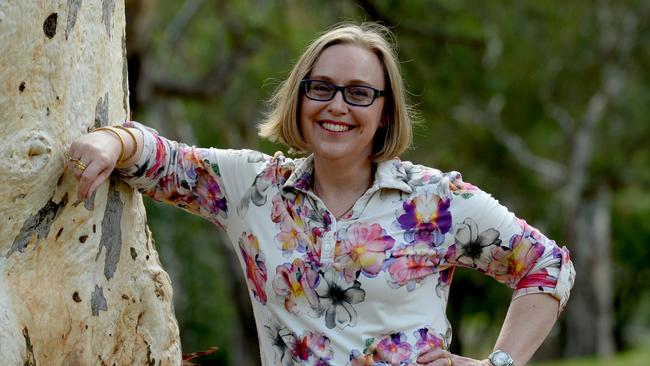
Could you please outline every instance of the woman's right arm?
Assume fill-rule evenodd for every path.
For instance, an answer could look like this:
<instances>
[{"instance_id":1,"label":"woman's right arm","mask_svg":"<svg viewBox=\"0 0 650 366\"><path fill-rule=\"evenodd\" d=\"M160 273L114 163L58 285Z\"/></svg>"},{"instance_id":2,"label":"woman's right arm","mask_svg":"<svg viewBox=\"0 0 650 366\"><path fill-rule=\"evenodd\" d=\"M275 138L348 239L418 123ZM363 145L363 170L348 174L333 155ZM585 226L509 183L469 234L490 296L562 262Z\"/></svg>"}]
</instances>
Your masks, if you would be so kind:
<instances>
[{"instance_id":1,"label":"woman's right arm","mask_svg":"<svg viewBox=\"0 0 650 366\"><path fill-rule=\"evenodd\" d=\"M112 127L110 131L96 130L74 141L69 153L73 159L78 159L87 167L83 172L74 160L68 165L80 179L79 196L83 199L91 195L100 184L107 179L116 167L121 179L140 192L156 200L170 204L205 218L225 228L228 215L228 205L224 180L221 175L222 168L236 173L230 175L229 185L237 198L254 179L259 164L265 165L266 157L257 160L255 152L194 147L164 138L151 129L135 122L128 122L118 127ZM122 142L125 146L122 154Z\"/></svg>"}]
</instances>

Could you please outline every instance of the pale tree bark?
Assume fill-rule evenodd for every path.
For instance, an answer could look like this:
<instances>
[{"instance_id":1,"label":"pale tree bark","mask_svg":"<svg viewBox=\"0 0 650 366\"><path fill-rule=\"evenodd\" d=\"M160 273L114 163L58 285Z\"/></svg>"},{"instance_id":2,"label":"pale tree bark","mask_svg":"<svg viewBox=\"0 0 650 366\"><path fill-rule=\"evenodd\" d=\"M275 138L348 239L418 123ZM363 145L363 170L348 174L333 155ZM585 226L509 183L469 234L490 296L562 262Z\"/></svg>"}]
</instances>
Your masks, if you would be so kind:
<instances>
[{"instance_id":1,"label":"pale tree bark","mask_svg":"<svg viewBox=\"0 0 650 366\"><path fill-rule=\"evenodd\" d=\"M181 356L178 326L173 313L172 290L168 276L162 269L148 229L141 197L115 178L100 187L95 195L84 202L76 202L76 179L64 169L64 151L72 140L93 127L124 120L129 114L125 56L125 25L123 0L0 1L0 131L0 220L0 365L157 365L180 364Z\"/></svg>"},{"instance_id":2,"label":"pale tree bark","mask_svg":"<svg viewBox=\"0 0 650 366\"><path fill-rule=\"evenodd\" d=\"M571 356L578 356L588 354L596 354L602 357L612 356L615 351L615 345L613 337L614 320L612 277L611 230L611 193L609 187L601 186L594 197L583 199L576 210L570 234L576 243L572 257L576 267L582 269L585 274L577 277L571 307L568 308L567 324L569 335L566 342L566 355Z\"/></svg>"}]
</instances>

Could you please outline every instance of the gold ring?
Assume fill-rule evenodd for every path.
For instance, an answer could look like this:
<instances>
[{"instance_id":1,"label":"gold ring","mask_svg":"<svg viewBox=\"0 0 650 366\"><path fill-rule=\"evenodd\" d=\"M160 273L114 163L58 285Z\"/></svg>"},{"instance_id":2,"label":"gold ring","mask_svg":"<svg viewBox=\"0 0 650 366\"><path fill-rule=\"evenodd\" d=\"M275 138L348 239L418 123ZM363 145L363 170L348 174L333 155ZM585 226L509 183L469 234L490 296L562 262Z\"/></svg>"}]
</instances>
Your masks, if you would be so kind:
<instances>
[{"instance_id":1,"label":"gold ring","mask_svg":"<svg viewBox=\"0 0 650 366\"><path fill-rule=\"evenodd\" d=\"M88 166L81 161L82 160L77 159L73 159L74 163L75 161L75 165L80 171L84 171L87 167Z\"/></svg>"}]
</instances>

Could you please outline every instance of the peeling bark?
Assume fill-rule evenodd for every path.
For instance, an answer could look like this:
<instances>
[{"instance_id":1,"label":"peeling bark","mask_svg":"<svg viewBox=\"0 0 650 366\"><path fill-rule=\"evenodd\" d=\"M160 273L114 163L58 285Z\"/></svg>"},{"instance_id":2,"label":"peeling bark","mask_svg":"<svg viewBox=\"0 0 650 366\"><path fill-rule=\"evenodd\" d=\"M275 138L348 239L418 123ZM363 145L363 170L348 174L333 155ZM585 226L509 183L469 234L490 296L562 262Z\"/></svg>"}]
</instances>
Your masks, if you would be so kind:
<instances>
[{"instance_id":1,"label":"peeling bark","mask_svg":"<svg viewBox=\"0 0 650 366\"><path fill-rule=\"evenodd\" d=\"M118 193L115 189L114 181L111 180L106 208L101 226L102 228L102 233L99 248L96 259L99 258L103 248L106 248L104 271L104 275L108 281L113 277L119 261L122 244L122 234L120 224L122 218L123 204Z\"/></svg>"},{"instance_id":2,"label":"peeling bark","mask_svg":"<svg viewBox=\"0 0 650 366\"><path fill-rule=\"evenodd\" d=\"M104 23L109 39L111 36L111 34L113 15L115 7L115 0L102 0L102 22Z\"/></svg>"},{"instance_id":3,"label":"peeling bark","mask_svg":"<svg viewBox=\"0 0 650 366\"><path fill-rule=\"evenodd\" d=\"M51 224L61 212L63 207L67 204L67 193L58 204L50 200L38 212L27 219L23 225L19 233L16 237L9 251L6 255L7 259L16 251L23 253L30 242L31 243L34 239L37 242L45 238L49 235Z\"/></svg>"},{"instance_id":4,"label":"peeling bark","mask_svg":"<svg viewBox=\"0 0 650 366\"><path fill-rule=\"evenodd\" d=\"M74 27L77 19L78 12L81 6L82 0L68 0L67 5L68 13L67 17L66 32L66 38L67 40L70 33Z\"/></svg>"},{"instance_id":5,"label":"peeling bark","mask_svg":"<svg viewBox=\"0 0 650 366\"><path fill-rule=\"evenodd\" d=\"M107 311L108 309L106 298L104 296L103 292L103 288L99 287L100 286L95 285L95 289L91 296L91 301L90 299L92 315L94 316L98 316L100 310Z\"/></svg>"},{"instance_id":6,"label":"peeling bark","mask_svg":"<svg viewBox=\"0 0 650 366\"><path fill-rule=\"evenodd\" d=\"M94 127L100 127L108 125L108 99L109 97L107 92L105 95L98 100L95 109L95 117L94 121L95 123Z\"/></svg>"}]
</instances>

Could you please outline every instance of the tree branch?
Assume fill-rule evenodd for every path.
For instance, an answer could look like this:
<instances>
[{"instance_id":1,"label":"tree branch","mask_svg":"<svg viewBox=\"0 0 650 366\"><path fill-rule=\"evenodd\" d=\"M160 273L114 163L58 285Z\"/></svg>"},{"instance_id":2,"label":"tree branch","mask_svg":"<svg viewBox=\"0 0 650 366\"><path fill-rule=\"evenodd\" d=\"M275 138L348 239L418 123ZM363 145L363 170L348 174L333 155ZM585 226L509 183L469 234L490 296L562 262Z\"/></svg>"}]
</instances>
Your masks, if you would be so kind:
<instances>
[{"instance_id":1,"label":"tree branch","mask_svg":"<svg viewBox=\"0 0 650 366\"><path fill-rule=\"evenodd\" d=\"M501 118L502 109L505 104L505 98L501 95L495 95L489 101L485 111L483 111L471 106L465 106L457 108L454 112L455 119L460 120L467 119L481 121L489 125L492 135L507 148L513 157L523 166L537 173L544 179L555 185L561 184L566 180L567 170L565 166L555 161L540 156L533 153L527 146L526 142L519 136L509 131L502 125Z\"/></svg>"},{"instance_id":2,"label":"tree branch","mask_svg":"<svg viewBox=\"0 0 650 366\"><path fill-rule=\"evenodd\" d=\"M167 46L166 50L176 48L179 41L187 29L192 19L197 13L204 2L204 0L186 0L180 11L178 11L165 30L164 35L165 42Z\"/></svg>"},{"instance_id":3,"label":"tree branch","mask_svg":"<svg viewBox=\"0 0 650 366\"><path fill-rule=\"evenodd\" d=\"M258 29L254 32L241 23L236 17L231 16L226 2L219 1L217 10L221 16L226 33L230 37L232 54L225 61L217 56L209 72L201 77L194 80L182 80L164 75L151 75L150 83L151 93L160 96L172 96L202 100L211 99L219 95L225 90L239 70L254 52L259 48L261 43L257 37L247 37L247 34L264 34L263 30ZM178 27L182 26L198 9L202 0L193 0L187 2L182 13L174 19L178 19ZM179 42L174 38L174 42Z\"/></svg>"},{"instance_id":4,"label":"tree branch","mask_svg":"<svg viewBox=\"0 0 650 366\"><path fill-rule=\"evenodd\" d=\"M388 27L399 29L400 36L407 35L417 38L423 38L434 44L442 45L449 44L459 44L472 48L482 50L486 48L486 41L480 38L450 33L442 29L429 27L425 28L418 24L418 26L412 26L392 19L388 13L383 11L371 0L355 0L355 2L364 12L370 21L378 22Z\"/></svg>"}]
</instances>

